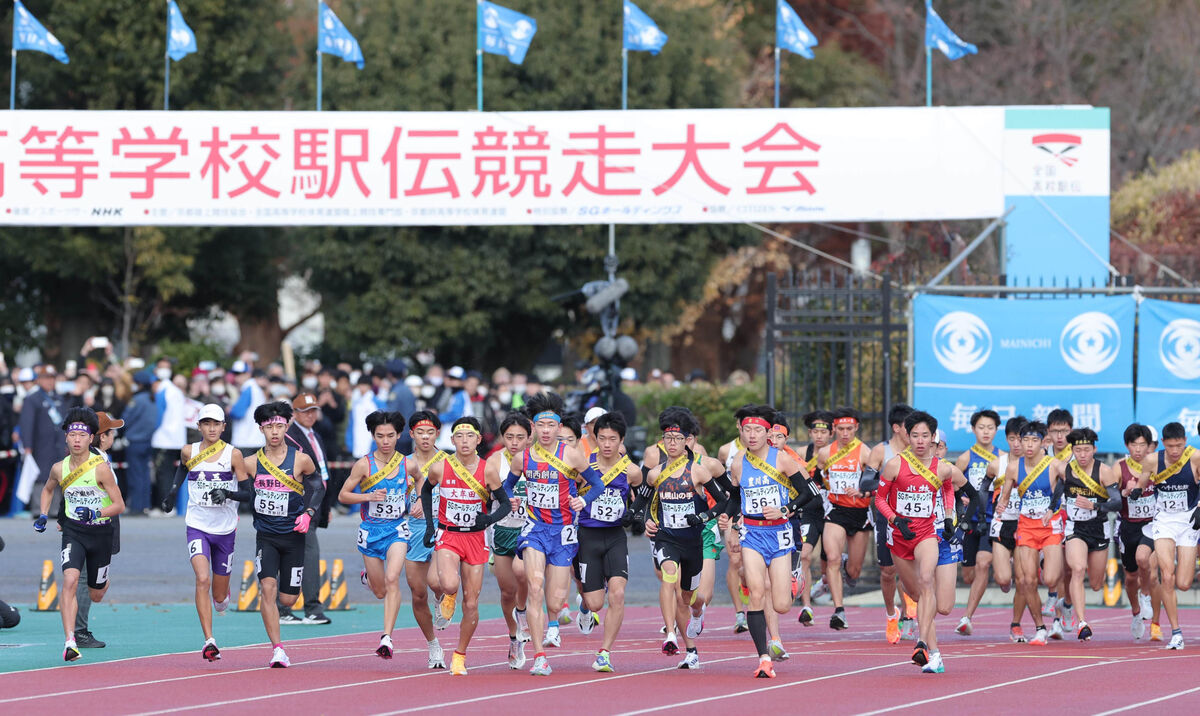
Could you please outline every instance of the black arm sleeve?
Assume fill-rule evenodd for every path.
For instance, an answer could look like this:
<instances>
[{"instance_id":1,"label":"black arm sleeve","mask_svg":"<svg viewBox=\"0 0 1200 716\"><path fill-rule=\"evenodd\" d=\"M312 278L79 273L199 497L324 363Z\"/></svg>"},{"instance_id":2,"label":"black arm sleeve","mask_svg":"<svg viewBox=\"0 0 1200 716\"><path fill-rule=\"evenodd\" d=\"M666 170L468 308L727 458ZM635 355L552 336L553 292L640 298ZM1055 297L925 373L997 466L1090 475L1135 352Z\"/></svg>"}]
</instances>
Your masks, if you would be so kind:
<instances>
[{"instance_id":1,"label":"black arm sleeve","mask_svg":"<svg viewBox=\"0 0 1200 716\"><path fill-rule=\"evenodd\" d=\"M237 481L237 490L233 492L227 492L226 499L242 502L252 502L254 497L253 479L249 479Z\"/></svg>"},{"instance_id":2,"label":"black arm sleeve","mask_svg":"<svg viewBox=\"0 0 1200 716\"><path fill-rule=\"evenodd\" d=\"M726 511L729 498L729 493L723 489L716 479L712 479L702 485L706 492L713 500L715 504L711 509L706 511L707 517L706 519L710 519L714 516Z\"/></svg>"},{"instance_id":3,"label":"black arm sleeve","mask_svg":"<svg viewBox=\"0 0 1200 716\"><path fill-rule=\"evenodd\" d=\"M979 493L967 480L961 488L955 491L956 511L959 511L959 522L963 515L982 515L984 510ZM963 494L968 498L969 503L964 510L959 499Z\"/></svg>"},{"instance_id":4,"label":"black arm sleeve","mask_svg":"<svg viewBox=\"0 0 1200 716\"><path fill-rule=\"evenodd\" d=\"M879 475L879 471L874 468L865 465L862 469L858 490L864 493L877 491L880 482Z\"/></svg>"},{"instance_id":5,"label":"black arm sleeve","mask_svg":"<svg viewBox=\"0 0 1200 716\"><path fill-rule=\"evenodd\" d=\"M184 481L185 481L188 471L184 461L181 459L177 467L171 491L172 494L176 494Z\"/></svg>"},{"instance_id":6,"label":"black arm sleeve","mask_svg":"<svg viewBox=\"0 0 1200 716\"><path fill-rule=\"evenodd\" d=\"M1066 485L1066 481L1065 476L1059 478L1052 493L1051 506L1051 510L1057 511L1061 506L1062 497L1065 493Z\"/></svg>"},{"instance_id":7,"label":"black arm sleeve","mask_svg":"<svg viewBox=\"0 0 1200 716\"><path fill-rule=\"evenodd\" d=\"M820 495L819 490L815 484L804 476L801 472L798 471L789 476L792 487L796 490L797 496L786 505L789 514L798 514L811 499Z\"/></svg>"},{"instance_id":8,"label":"black arm sleeve","mask_svg":"<svg viewBox=\"0 0 1200 716\"><path fill-rule=\"evenodd\" d=\"M493 504L491 511L485 515L483 515L483 519L476 523L477 529L486 529L486 527L499 521L509 514L511 507L509 499L502 487L490 491L490 497Z\"/></svg>"},{"instance_id":9,"label":"black arm sleeve","mask_svg":"<svg viewBox=\"0 0 1200 716\"><path fill-rule=\"evenodd\" d=\"M306 509L312 509L315 515L319 511L326 491L325 484L319 471L315 471L305 476L303 481L306 504Z\"/></svg>"},{"instance_id":10,"label":"black arm sleeve","mask_svg":"<svg viewBox=\"0 0 1200 716\"><path fill-rule=\"evenodd\" d=\"M633 490L635 496L630 511L634 519L637 519L645 509L653 495L654 489L648 482L644 482Z\"/></svg>"},{"instance_id":11,"label":"black arm sleeve","mask_svg":"<svg viewBox=\"0 0 1200 716\"><path fill-rule=\"evenodd\" d=\"M1098 509L1102 512L1118 512L1122 505L1122 496L1117 485L1106 485L1107 500L1098 505Z\"/></svg>"},{"instance_id":12,"label":"black arm sleeve","mask_svg":"<svg viewBox=\"0 0 1200 716\"><path fill-rule=\"evenodd\" d=\"M426 525L426 534L433 534L434 527L433 504L433 484L426 479L422 487L420 497Z\"/></svg>"},{"instance_id":13,"label":"black arm sleeve","mask_svg":"<svg viewBox=\"0 0 1200 716\"><path fill-rule=\"evenodd\" d=\"M741 500L741 490L740 485L731 485L729 493L730 497L725 512L732 520L736 520L740 514Z\"/></svg>"}]
</instances>

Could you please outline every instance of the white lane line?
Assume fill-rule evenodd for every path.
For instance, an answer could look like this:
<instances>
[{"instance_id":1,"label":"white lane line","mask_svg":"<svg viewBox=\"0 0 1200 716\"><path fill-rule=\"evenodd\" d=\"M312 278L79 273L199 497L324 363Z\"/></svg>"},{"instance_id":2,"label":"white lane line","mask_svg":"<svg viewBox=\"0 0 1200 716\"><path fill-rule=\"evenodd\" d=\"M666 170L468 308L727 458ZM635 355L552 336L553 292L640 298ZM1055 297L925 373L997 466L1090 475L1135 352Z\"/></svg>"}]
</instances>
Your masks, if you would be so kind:
<instances>
[{"instance_id":1,"label":"white lane line","mask_svg":"<svg viewBox=\"0 0 1200 716\"><path fill-rule=\"evenodd\" d=\"M1196 692L1200 690L1199 686L1194 688L1178 692L1153 699L1131 704L1126 706L1096 714L1095 716L1107 716L1147 706Z\"/></svg>"}]
</instances>

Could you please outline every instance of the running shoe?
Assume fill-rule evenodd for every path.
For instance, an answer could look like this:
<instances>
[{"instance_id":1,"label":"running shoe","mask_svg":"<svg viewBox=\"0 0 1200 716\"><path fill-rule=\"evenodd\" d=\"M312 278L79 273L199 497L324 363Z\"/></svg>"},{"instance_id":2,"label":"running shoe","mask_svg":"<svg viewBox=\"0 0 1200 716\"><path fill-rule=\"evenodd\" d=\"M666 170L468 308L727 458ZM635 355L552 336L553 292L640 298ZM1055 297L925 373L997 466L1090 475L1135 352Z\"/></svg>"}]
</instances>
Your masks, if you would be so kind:
<instances>
[{"instance_id":1,"label":"running shoe","mask_svg":"<svg viewBox=\"0 0 1200 716\"><path fill-rule=\"evenodd\" d=\"M792 596L794 601L801 592L807 588L808 576L803 568L799 565L792 571L793 584Z\"/></svg>"},{"instance_id":2,"label":"running shoe","mask_svg":"<svg viewBox=\"0 0 1200 716\"><path fill-rule=\"evenodd\" d=\"M1057 597L1051 599L1048 598L1042 605L1041 613L1043 617L1051 617L1055 616L1055 609L1057 605Z\"/></svg>"},{"instance_id":3,"label":"running shoe","mask_svg":"<svg viewBox=\"0 0 1200 716\"><path fill-rule=\"evenodd\" d=\"M848 628L848 623L844 611L835 611L830 620L830 628L836 630L844 630Z\"/></svg>"},{"instance_id":4,"label":"running shoe","mask_svg":"<svg viewBox=\"0 0 1200 716\"><path fill-rule=\"evenodd\" d=\"M746 613L740 610L737 614L734 627L735 633L743 633L748 631L748 627Z\"/></svg>"},{"instance_id":5,"label":"running shoe","mask_svg":"<svg viewBox=\"0 0 1200 716\"><path fill-rule=\"evenodd\" d=\"M295 625L302 624L303 620L290 613L280 615L279 620L280 625Z\"/></svg>"},{"instance_id":6,"label":"running shoe","mask_svg":"<svg viewBox=\"0 0 1200 716\"><path fill-rule=\"evenodd\" d=\"M306 615L301 621L302 624L307 625L325 625L330 624L332 620L327 615L321 614Z\"/></svg>"},{"instance_id":7,"label":"running shoe","mask_svg":"<svg viewBox=\"0 0 1200 716\"><path fill-rule=\"evenodd\" d=\"M360 571L360 583L364 586L369 586L367 575L367 571L364 569Z\"/></svg>"},{"instance_id":8,"label":"running shoe","mask_svg":"<svg viewBox=\"0 0 1200 716\"><path fill-rule=\"evenodd\" d=\"M973 632L973 625L969 617L965 616L961 618L959 623L955 630L959 635L966 636L971 636Z\"/></svg>"},{"instance_id":9,"label":"running shoe","mask_svg":"<svg viewBox=\"0 0 1200 716\"><path fill-rule=\"evenodd\" d=\"M467 675L467 669L465 665L465 654L454 651L452 657L450 672L453 675Z\"/></svg>"},{"instance_id":10,"label":"running shoe","mask_svg":"<svg viewBox=\"0 0 1200 716\"><path fill-rule=\"evenodd\" d=\"M1023 632L1022 626L1010 626L1010 641L1014 643L1027 643L1027 639Z\"/></svg>"},{"instance_id":11,"label":"running shoe","mask_svg":"<svg viewBox=\"0 0 1200 716\"><path fill-rule=\"evenodd\" d=\"M698 652L694 651L687 651L685 657L679 664L677 668L692 670L700 668L700 662Z\"/></svg>"},{"instance_id":12,"label":"running shoe","mask_svg":"<svg viewBox=\"0 0 1200 716\"><path fill-rule=\"evenodd\" d=\"M1131 635L1135 641L1140 641L1145 636L1146 622L1139 613L1131 618Z\"/></svg>"},{"instance_id":13,"label":"running shoe","mask_svg":"<svg viewBox=\"0 0 1200 716\"><path fill-rule=\"evenodd\" d=\"M557 614L557 620L562 624L570 624L572 621L571 613L567 604L564 604Z\"/></svg>"},{"instance_id":14,"label":"running shoe","mask_svg":"<svg viewBox=\"0 0 1200 716\"><path fill-rule=\"evenodd\" d=\"M755 678L775 678L776 676L771 659L765 656L760 658L760 661L755 673Z\"/></svg>"},{"instance_id":15,"label":"running shoe","mask_svg":"<svg viewBox=\"0 0 1200 716\"><path fill-rule=\"evenodd\" d=\"M800 585L799 581L794 574L791 579L791 595L794 601L797 597L800 589Z\"/></svg>"},{"instance_id":16,"label":"running shoe","mask_svg":"<svg viewBox=\"0 0 1200 716\"><path fill-rule=\"evenodd\" d=\"M901 593L905 608L905 617L910 620L915 620L917 617L917 602L909 597L906 593L902 592Z\"/></svg>"},{"instance_id":17,"label":"running shoe","mask_svg":"<svg viewBox=\"0 0 1200 716\"><path fill-rule=\"evenodd\" d=\"M812 608L808 606L804 606L801 610L798 618L798 622L805 627L809 627L813 626L815 616Z\"/></svg>"},{"instance_id":18,"label":"running shoe","mask_svg":"<svg viewBox=\"0 0 1200 716\"><path fill-rule=\"evenodd\" d=\"M659 634L666 635L667 631L666 625L665 624L659 628Z\"/></svg>"},{"instance_id":19,"label":"running shoe","mask_svg":"<svg viewBox=\"0 0 1200 716\"><path fill-rule=\"evenodd\" d=\"M905 640L914 641L919 639L919 625L916 619L901 619L901 640Z\"/></svg>"},{"instance_id":20,"label":"running shoe","mask_svg":"<svg viewBox=\"0 0 1200 716\"><path fill-rule=\"evenodd\" d=\"M610 658L609 652L605 651L599 651L592 665L592 669L597 672L608 673L612 673L614 670Z\"/></svg>"},{"instance_id":21,"label":"running shoe","mask_svg":"<svg viewBox=\"0 0 1200 716\"><path fill-rule=\"evenodd\" d=\"M290 666L290 661L286 653L282 647L275 647L273 651L272 657L269 663L269 668L286 668Z\"/></svg>"},{"instance_id":22,"label":"running shoe","mask_svg":"<svg viewBox=\"0 0 1200 716\"><path fill-rule=\"evenodd\" d=\"M1168 650L1184 650L1184 642L1182 634L1173 634L1170 641L1165 648Z\"/></svg>"},{"instance_id":23,"label":"running shoe","mask_svg":"<svg viewBox=\"0 0 1200 716\"><path fill-rule=\"evenodd\" d=\"M1163 635L1159 624L1152 622L1150 629L1151 636L1150 637L1150 641L1161 642L1163 639Z\"/></svg>"},{"instance_id":24,"label":"running shoe","mask_svg":"<svg viewBox=\"0 0 1200 716\"><path fill-rule=\"evenodd\" d=\"M787 661L790 657L780 640L770 640L768 643L768 650L772 661Z\"/></svg>"},{"instance_id":25,"label":"running shoe","mask_svg":"<svg viewBox=\"0 0 1200 716\"><path fill-rule=\"evenodd\" d=\"M1093 637L1093 633L1086 621L1080 621L1077 635L1079 640L1084 641L1088 641Z\"/></svg>"},{"instance_id":26,"label":"running shoe","mask_svg":"<svg viewBox=\"0 0 1200 716\"><path fill-rule=\"evenodd\" d=\"M232 597L228 597L222 601L215 601L213 602L215 610L218 615L224 615L228 608Z\"/></svg>"},{"instance_id":27,"label":"running shoe","mask_svg":"<svg viewBox=\"0 0 1200 716\"><path fill-rule=\"evenodd\" d=\"M577 625L581 633L585 635L591 634L595 627L600 625L600 618L598 614L594 612L588 612L580 611L577 621Z\"/></svg>"},{"instance_id":28,"label":"running shoe","mask_svg":"<svg viewBox=\"0 0 1200 716\"><path fill-rule=\"evenodd\" d=\"M696 639L703 631L704 613L705 608L703 607L700 615L691 614L686 629L687 638Z\"/></svg>"},{"instance_id":29,"label":"running shoe","mask_svg":"<svg viewBox=\"0 0 1200 716\"><path fill-rule=\"evenodd\" d=\"M1074 607L1067 607L1061 599L1060 601L1061 620L1065 630L1069 630L1077 628L1077 622Z\"/></svg>"},{"instance_id":30,"label":"running shoe","mask_svg":"<svg viewBox=\"0 0 1200 716\"><path fill-rule=\"evenodd\" d=\"M889 644L895 644L899 643L901 635L899 614L887 618L885 631L886 639Z\"/></svg>"},{"instance_id":31,"label":"running shoe","mask_svg":"<svg viewBox=\"0 0 1200 716\"><path fill-rule=\"evenodd\" d=\"M76 631L74 635L75 642L78 649L91 648L106 648L106 643L97 639L90 631L85 630L83 631Z\"/></svg>"},{"instance_id":32,"label":"running shoe","mask_svg":"<svg viewBox=\"0 0 1200 716\"><path fill-rule=\"evenodd\" d=\"M940 651L929 654L929 662L922 667L922 673L944 673L945 670Z\"/></svg>"},{"instance_id":33,"label":"running shoe","mask_svg":"<svg viewBox=\"0 0 1200 716\"><path fill-rule=\"evenodd\" d=\"M668 655L674 655L678 653L679 649L675 633L670 631L667 635L661 647L662 653Z\"/></svg>"},{"instance_id":34,"label":"running shoe","mask_svg":"<svg viewBox=\"0 0 1200 716\"><path fill-rule=\"evenodd\" d=\"M552 670L547 659L544 655L542 656L537 656L534 661L534 664L530 671L530 674L536 676L547 676L551 674Z\"/></svg>"},{"instance_id":35,"label":"running shoe","mask_svg":"<svg viewBox=\"0 0 1200 716\"><path fill-rule=\"evenodd\" d=\"M918 641L911 658L912 662L920 666L924 666L929 663L929 654L926 644L922 641Z\"/></svg>"},{"instance_id":36,"label":"running shoe","mask_svg":"<svg viewBox=\"0 0 1200 716\"><path fill-rule=\"evenodd\" d=\"M81 655L75 643L70 643L70 642L65 645L63 656L64 661L72 662L79 659Z\"/></svg>"},{"instance_id":37,"label":"running shoe","mask_svg":"<svg viewBox=\"0 0 1200 716\"><path fill-rule=\"evenodd\" d=\"M1049 632L1049 638L1055 640L1062 640L1064 637L1064 630L1061 621L1057 618L1055 618Z\"/></svg>"},{"instance_id":38,"label":"running shoe","mask_svg":"<svg viewBox=\"0 0 1200 716\"><path fill-rule=\"evenodd\" d=\"M513 613L513 618L517 625L517 640L521 642L528 642L531 638L528 627L526 615L524 611L519 611L514 608Z\"/></svg>"},{"instance_id":39,"label":"running shoe","mask_svg":"<svg viewBox=\"0 0 1200 716\"><path fill-rule=\"evenodd\" d=\"M1140 592L1138 596L1139 602L1139 612L1142 619L1148 621L1153 620L1151 595Z\"/></svg>"},{"instance_id":40,"label":"running shoe","mask_svg":"<svg viewBox=\"0 0 1200 716\"><path fill-rule=\"evenodd\" d=\"M742 584L740 590L740 598L743 606L749 606L750 602L748 587L744 584Z\"/></svg>"},{"instance_id":41,"label":"running shoe","mask_svg":"<svg viewBox=\"0 0 1200 716\"><path fill-rule=\"evenodd\" d=\"M549 647L561 647L561 638L559 626L549 626L546 631L544 642L544 646Z\"/></svg>"},{"instance_id":42,"label":"running shoe","mask_svg":"<svg viewBox=\"0 0 1200 716\"><path fill-rule=\"evenodd\" d=\"M848 557L847 553L842 555L841 572L845 588L852 589L857 587L857 578L851 578L847 570Z\"/></svg>"},{"instance_id":43,"label":"running shoe","mask_svg":"<svg viewBox=\"0 0 1200 716\"><path fill-rule=\"evenodd\" d=\"M388 634L383 634L380 639L379 645L375 652L380 657L386 660L391 659L393 655L393 646L391 636Z\"/></svg>"},{"instance_id":44,"label":"running shoe","mask_svg":"<svg viewBox=\"0 0 1200 716\"><path fill-rule=\"evenodd\" d=\"M441 613L447 624L451 622L455 612L457 601L457 593L445 595L439 603L439 608Z\"/></svg>"},{"instance_id":45,"label":"running shoe","mask_svg":"<svg viewBox=\"0 0 1200 716\"><path fill-rule=\"evenodd\" d=\"M511 669L516 670L522 669L527 660L525 653L525 642L518 640L510 641L510 646L508 656L508 663Z\"/></svg>"},{"instance_id":46,"label":"running shoe","mask_svg":"<svg viewBox=\"0 0 1200 716\"><path fill-rule=\"evenodd\" d=\"M1047 643L1047 631L1044 626L1037 628L1034 638L1028 642L1030 645L1039 646L1045 646Z\"/></svg>"},{"instance_id":47,"label":"running shoe","mask_svg":"<svg viewBox=\"0 0 1200 716\"><path fill-rule=\"evenodd\" d=\"M444 597L437 600L432 609L432 613L434 622L434 628L437 630L445 630L451 621L443 615L442 604L446 597Z\"/></svg>"},{"instance_id":48,"label":"running shoe","mask_svg":"<svg viewBox=\"0 0 1200 716\"><path fill-rule=\"evenodd\" d=\"M816 599L829 594L829 588L823 575L813 586L809 596L813 599Z\"/></svg>"},{"instance_id":49,"label":"running shoe","mask_svg":"<svg viewBox=\"0 0 1200 716\"><path fill-rule=\"evenodd\" d=\"M432 670L435 669L445 669L444 652L440 644L435 641L428 645L428 655L427 668Z\"/></svg>"},{"instance_id":50,"label":"running shoe","mask_svg":"<svg viewBox=\"0 0 1200 716\"><path fill-rule=\"evenodd\" d=\"M202 650L202 658L210 662L212 662L221 659L220 652L214 640L209 639L205 644Z\"/></svg>"}]
</instances>

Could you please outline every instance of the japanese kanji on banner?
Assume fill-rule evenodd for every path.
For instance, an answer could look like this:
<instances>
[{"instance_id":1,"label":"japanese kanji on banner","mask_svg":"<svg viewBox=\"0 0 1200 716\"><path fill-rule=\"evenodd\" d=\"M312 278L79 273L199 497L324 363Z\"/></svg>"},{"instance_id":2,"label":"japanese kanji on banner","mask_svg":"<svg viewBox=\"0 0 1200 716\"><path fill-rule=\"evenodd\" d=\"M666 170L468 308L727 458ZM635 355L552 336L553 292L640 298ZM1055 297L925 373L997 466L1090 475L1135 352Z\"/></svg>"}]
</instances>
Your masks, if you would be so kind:
<instances>
[{"instance_id":1,"label":"japanese kanji on banner","mask_svg":"<svg viewBox=\"0 0 1200 716\"><path fill-rule=\"evenodd\" d=\"M979 218L1003 214L1003 107L943 108L679 110L497 113L207 112L16 111L0 117L0 223L20 225L440 225L838 221Z\"/></svg>"}]
</instances>

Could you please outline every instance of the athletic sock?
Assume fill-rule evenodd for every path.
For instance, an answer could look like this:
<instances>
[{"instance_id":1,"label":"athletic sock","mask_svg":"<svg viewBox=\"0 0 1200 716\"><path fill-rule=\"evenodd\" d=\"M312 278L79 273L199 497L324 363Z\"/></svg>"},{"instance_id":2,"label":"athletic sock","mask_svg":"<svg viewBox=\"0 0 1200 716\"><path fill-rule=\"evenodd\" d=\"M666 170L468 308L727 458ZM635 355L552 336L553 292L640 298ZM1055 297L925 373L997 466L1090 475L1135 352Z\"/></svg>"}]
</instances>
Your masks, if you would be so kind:
<instances>
[{"instance_id":1,"label":"athletic sock","mask_svg":"<svg viewBox=\"0 0 1200 716\"><path fill-rule=\"evenodd\" d=\"M539 658L543 658L546 657L546 653L543 651L544 652L539 652L535 654L535 659Z\"/></svg>"},{"instance_id":2,"label":"athletic sock","mask_svg":"<svg viewBox=\"0 0 1200 716\"><path fill-rule=\"evenodd\" d=\"M1010 628L1018 628L1021 626L1019 622L1011 622L1010 624Z\"/></svg>"},{"instance_id":3,"label":"athletic sock","mask_svg":"<svg viewBox=\"0 0 1200 716\"><path fill-rule=\"evenodd\" d=\"M888 621L898 618L898 617L893 614L893 613L889 611L885 611L885 616Z\"/></svg>"},{"instance_id":4,"label":"athletic sock","mask_svg":"<svg viewBox=\"0 0 1200 716\"><path fill-rule=\"evenodd\" d=\"M516 643L517 640L515 635L509 635L510 643Z\"/></svg>"},{"instance_id":5,"label":"athletic sock","mask_svg":"<svg viewBox=\"0 0 1200 716\"><path fill-rule=\"evenodd\" d=\"M548 623L548 627L557 628L559 627L559 623L557 620L553 620Z\"/></svg>"},{"instance_id":6,"label":"athletic sock","mask_svg":"<svg viewBox=\"0 0 1200 716\"><path fill-rule=\"evenodd\" d=\"M769 654L767 644L766 625L765 614L763 610L747 611L747 621L753 642L760 657Z\"/></svg>"},{"instance_id":7,"label":"athletic sock","mask_svg":"<svg viewBox=\"0 0 1200 716\"><path fill-rule=\"evenodd\" d=\"M1072 604L1068 601L1065 598L1062 604L1062 605L1064 609L1070 609L1072 608Z\"/></svg>"},{"instance_id":8,"label":"athletic sock","mask_svg":"<svg viewBox=\"0 0 1200 716\"><path fill-rule=\"evenodd\" d=\"M427 646L432 647L439 644L436 638L427 642Z\"/></svg>"},{"instance_id":9,"label":"athletic sock","mask_svg":"<svg viewBox=\"0 0 1200 716\"><path fill-rule=\"evenodd\" d=\"M690 647L686 649L687 653L692 654L698 654L698 652L697 647Z\"/></svg>"},{"instance_id":10,"label":"athletic sock","mask_svg":"<svg viewBox=\"0 0 1200 716\"><path fill-rule=\"evenodd\" d=\"M1059 594L1055 591L1052 591L1048 592L1048 600L1051 601L1057 599L1058 595Z\"/></svg>"},{"instance_id":11,"label":"athletic sock","mask_svg":"<svg viewBox=\"0 0 1200 716\"><path fill-rule=\"evenodd\" d=\"M1182 635L1182 630L1183 629L1180 628L1176 629L1172 629L1172 636L1178 635Z\"/></svg>"}]
</instances>

